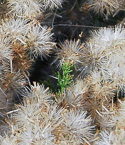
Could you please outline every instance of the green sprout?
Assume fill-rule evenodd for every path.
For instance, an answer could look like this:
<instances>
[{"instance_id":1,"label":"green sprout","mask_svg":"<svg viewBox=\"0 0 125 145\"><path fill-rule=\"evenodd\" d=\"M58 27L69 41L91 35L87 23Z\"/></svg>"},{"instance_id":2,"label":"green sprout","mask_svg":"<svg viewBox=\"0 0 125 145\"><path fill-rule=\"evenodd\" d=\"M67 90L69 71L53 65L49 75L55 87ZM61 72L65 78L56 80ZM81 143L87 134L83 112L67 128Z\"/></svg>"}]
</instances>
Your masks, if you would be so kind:
<instances>
[{"instance_id":1,"label":"green sprout","mask_svg":"<svg viewBox=\"0 0 125 145\"><path fill-rule=\"evenodd\" d=\"M72 75L73 69L73 65L69 62L65 62L61 67L62 71L62 74L58 71L56 75L58 79L57 86L58 90L57 88L57 92L56 95L59 96L60 96L65 89L70 86L71 86L72 82L73 84L73 79L74 75Z\"/></svg>"}]
</instances>

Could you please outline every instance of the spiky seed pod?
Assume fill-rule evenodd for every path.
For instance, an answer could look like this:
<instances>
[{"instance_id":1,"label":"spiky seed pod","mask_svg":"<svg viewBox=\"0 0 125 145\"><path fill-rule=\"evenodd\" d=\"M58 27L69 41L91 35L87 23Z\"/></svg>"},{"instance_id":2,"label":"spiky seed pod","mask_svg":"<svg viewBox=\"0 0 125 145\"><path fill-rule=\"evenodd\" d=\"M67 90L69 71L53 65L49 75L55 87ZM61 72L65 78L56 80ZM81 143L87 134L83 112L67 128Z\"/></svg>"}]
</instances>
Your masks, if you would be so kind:
<instances>
[{"instance_id":1,"label":"spiky seed pod","mask_svg":"<svg viewBox=\"0 0 125 145\"><path fill-rule=\"evenodd\" d=\"M45 89L43 85L40 85L34 82L32 87L32 85L29 87L31 87L30 91L29 89L26 89L26 95L24 95L24 101L28 102L26 101L28 101L27 98L29 98L30 102L32 100L34 102L38 103L37 106L41 105L41 102L47 103L48 101L50 104L51 100L53 102L51 99L51 95L48 90L48 88Z\"/></svg>"},{"instance_id":2,"label":"spiky seed pod","mask_svg":"<svg viewBox=\"0 0 125 145\"><path fill-rule=\"evenodd\" d=\"M30 19L38 17L41 13L40 8L41 10L39 2L36 0L20 0L22 1L18 0L8 0L7 3L8 1L8 5L7 5L10 10L9 13L13 14L15 16L19 17L30 18Z\"/></svg>"},{"instance_id":3,"label":"spiky seed pod","mask_svg":"<svg viewBox=\"0 0 125 145\"><path fill-rule=\"evenodd\" d=\"M27 45L28 49L29 52L31 56L33 55L35 57L39 56L42 57L40 58L45 57L52 51L53 47L55 44L56 43L52 42L52 36L53 34L51 33L51 29L46 27L47 26L42 27L39 25L31 24L29 27L29 29L26 40Z\"/></svg>"},{"instance_id":4,"label":"spiky seed pod","mask_svg":"<svg viewBox=\"0 0 125 145\"><path fill-rule=\"evenodd\" d=\"M104 49L105 48L113 49L114 47L114 49L119 48L117 45L121 45L121 47L124 43L125 34L124 31L125 33L124 27L121 26L121 25L117 25L119 26L115 26L113 29L112 27L108 28L104 27L105 28L101 28L98 30L92 31L91 34L92 42L95 42L96 47L102 46L100 47ZM107 49L106 51L106 52L110 50ZM101 52L102 50L102 49L100 50ZM116 45L116 48L115 47ZM109 48L110 47L112 48Z\"/></svg>"},{"instance_id":5,"label":"spiky seed pod","mask_svg":"<svg viewBox=\"0 0 125 145\"><path fill-rule=\"evenodd\" d=\"M88 89L87 94L83 95L83 99L82 99L81 103L84 107L83 108L88 111L88 112L92 117L94 119L92 120L97 122L98 115L97 112L98 110L99 112L103 111L102 104L106 104L104 105L108 108L111 107L111 102L112 102L114 97L115 97L116 88L114 83L112 82L110 78L104 78L102 72L95 70L97 71L94 71L89 75L86 77L86 85Z\"/></svg>"},{"instance_id":6,"label":"spiky seed pod","mask_svg":"<svg viewBox=\"0 0 125 145\"><path fill-rule=\"evenodd\" d=\"M37 84L35 82L34 85L35 86L31 86L31 90L28 89L26 93L26 96L24 98L24 105L20 105L16 107L19 109L18 114L14 114L15 117L17 122L20 122L20 125L24 125L27 126L27 124L34 122L40 114L42 109L42 111L48 111L48 106L49 108L48 104L50 97L51 99L50 93L49 95L47 88L45 91L44 86L35 85ZM21 118L19 117L22 116Z\"/></svg>"},{"instance_id":7,"label":"spiky seed pod","mask_svg":"<svg viewBox=\"0 0 125 145\"><path fill-rule=\"evenodd\" d=\"M111 102L112 100L109 101L109 99L105 100L107 99L104 100L101 98L102 99L98 98L91 98L90 94L86 94L89 96L86 96L84 95L82 100L81 103L83 105L83 109L88 112L89 115L91 115L93 123L97 125L95 126L100 129L101 129L105 128L103 129L109 128L107 129L113 128L116 124L116 120L114 119L113 118L116 112L112 110L115 108L111 109L113 108L111 108L113 104Z\"/></svg>"},{"instance_id":8,"label":"spiky seed pod","mask_svg":"<svg viewBox=\"0 0 125 145\"><path fill-rule=\"evenodd\" d=\"M34 126L28 125L25 129L24 127L24 132L23 130L19 137L21 137L17 140L20 140L17 142L21 142L19 143L23 145L28 144L38 145L41 144L50 144L54 145L53 143L54 137L52 133L51 135L51 126L47 125L44 127L43 128L41 123L40 125L38 121L37 123L34 124ZM34 136L35 133L35 138Z\"/></svg>"},{"instance_id":9,"label":"spiky seed pod","mask_svg":"<svg viewBox=\"0 0 125 145\"><path fill-rule=\"evenodd\" d=\"M107 138L110 143L111 145L111 143L115 144L119 144L121 145L125 144L125 139L124 141L125 135L125 129L124 131L125 126L124 121L125 123L125 113L124 115L125 107L125 102L124 100L119 102L120 103L118 108L114 109L115 110L115 114L112 116L111 120L114 121L115 125L115 129L108 131L108 135L110 136L106 136L109 138ZM102 135L103 132L101 132L101 141L104 141L105 143L103 136L102 137L103 133Z\"/></svg>"},{"instance_id":10,"label":"spiky seed pod","mask_svg":"<svg viewBox=\"0 0 125 145\"><path fill-rule=\"evenodd\" d=\"M124 125L125 117L124 112L125 108L125 104L124 101L120 101L119 107L113 106L110 108L105 108L104 104L103 106L103 110L102 112L98 112L97 110L98 115L97 118L97 122L100 123L101 131L99 134L99 136L98 140L94 142L94 145L103 144L105 145L110 144L118 144L123 145L125 142L124 138L125 136L125 129L124 131L125 123Z\"/></svg>"},{"instance_id":11,"label":"spiky seed pod","mask_svg":"<svg viewBox=\"0 0 125 145\"><path fill-rule=\"evenodd\" d=\"M25 104L16 106L18 108L14 111L12 111L12 118L10 122L9 123L10 126L12 131L9 136L1 137L1 143L6 141L12 138L13 140L13 136L15 137L14 141L17 143L22 144L35 144L33 145L39 144L51 144L66 143L70 143L68 144L75 142L79 144L80 143L91 142L92 136L93 138L93 134L92 132L94 128L95 127L91 125L91 121L92 121L90 116L87 117L87 112L83 112L79 110L72 110L68 111L58 107L51 99L51 97L47 90L45 90L43 86L41 86L34 84L34 86L31 86L31 91L28 91L28 97L24 98L24 103Z\"/></svg>"}]
</instances>

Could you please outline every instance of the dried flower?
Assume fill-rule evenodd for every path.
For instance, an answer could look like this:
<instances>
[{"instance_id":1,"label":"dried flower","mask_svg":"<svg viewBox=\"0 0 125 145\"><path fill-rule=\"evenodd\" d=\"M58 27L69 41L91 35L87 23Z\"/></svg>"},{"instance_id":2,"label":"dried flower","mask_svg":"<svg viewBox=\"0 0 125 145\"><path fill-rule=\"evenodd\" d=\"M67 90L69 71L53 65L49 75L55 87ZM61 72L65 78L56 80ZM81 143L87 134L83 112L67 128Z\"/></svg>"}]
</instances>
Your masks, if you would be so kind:
<instances>
[{"instance_id":1,"label":"dried flower","mask_svg":"<svg viewBox=\"0 0 125 145\"><path fill-rule=\"evenodd\" d=\"M36 56L34 57L41 56L41 58L44 57L50 53L53 48L53 47L55 44L56 43L52 42L52 36L51 29L50 29L46 27L42 27L39 25L30 25L29 28L29 33L28 31L26 42L29 49L28 49L31 55Z\"/></svg>"},{"instance_id":2,"label":"dried flower","mask_svg":"<svg viewBox=\"0 0 125 145\"><path fill-rule=\"evenodd\" d=\"M10 44L9 45L6 38L1 38L0 36L0 60L3 59L11 59L12 52Z\"/></svg>"},{"instance_id":3,"label":"dried flower","mask_svg":"<svg viewBox=\"0 0 125 145\"><path fill-rule=\"evenodd\" d=\"M22 18L15 19L17 18L13 18L11 19L7 19L1 22L3 23L0 25L0 32L3 38L6 38L8 43L12 43L12 41L16 41L18 40L22 42L23 42L24 37L27 33L27 24L26 26L27 20L21 19Z\"/></svg>"},{"instance_id":4,"label":"dried flower","mask_svg":"<svg viewBox=\"0 0 125 145\"><path fill-rule=\"evenodd\" d=\"M102 99L103 101L108 98L109 102L112 98L113 96L114 98L115 93L115 89L116 89L114 85L110 79L111 78L106 79L101 72L95 71L93 71L87 78L90 94L91 92L91 96L96 97L98 99Z\"/></svg>"},{"instance_id":5,"label":"dried flower","mask_svg":"<svg viewBox=\"0 0 125 145\"><path fill-rule=\"evenodd\" d=\"M39 2L36 0L20 0L22 1L18 0L8 0L8 5L7 5L10 10L9 13L11 13L16 16L18 17L29 18L33 18L38 17L41 13L40 8L41 10Z\"/></svg>"},{"instance_id":6,"label":"dried flower","mask_svg":"<svg viewBox=\"0 0 125 145\"><path fill-rule=\"evenodd\" d=\"M76 137L79 141L80 140L81 143L85 142L89 141L87 142L91 141L92 136L93 138L93 134L92 132L94 128L95 127L91 125L91 121L92 121L90 116L86 117L87 116L87 112L82 111L78 110L76 111L70 110L70 111L65 113L64 115L64 119L63 126L64 133L67 137L71 136L73 136L71 137L75 139ZM71 141L70 139L69 142Z\"/></svg>"},{"instance_id":7,"label":"dried flower","mask_svg":"<svg viewBox=\"0 0 125 145\"><path fill-rule=\"evenodd\" d=\"M75 84L71 87L65 90L64 93L63 101L61 102L62 106L68 108L68 109L71 108L69 109L74 108L80 108L84 109L84 106L82 104L83 97L86 93L87 95L88 90L86 82L85 82L82 80L77 80Z\"/></svg>"},{"instance_id":8,"label":"dried flower","mask_svg":"<svg viewBox=\"0 0 125 145\"><path fill-rule=\"evenodd\" d=\"M24 99L24 105L18 105L17 108L18 111L17 112L13 114L13 116L15 123L14 125L18 127L18 131L19 129L23 129L22 130L19 135L19 142L22 144L41 144L39 143L46 144L53 144L56 134L57 131L58 133L58 128L59 126L62 122L63 121L61 113L62 113L63 109L59 109L58 106L53 104L51 105L52 99L50 102L50 96L47 91L48 90L45 90L43 86L41 86L34 84L35 86L33 87L32 85L32 90L28 95L28 96L31 95L30 97Z\"/></svg>"},{"instance_id":9,"label":"dried flower","mask_svg":"<svg viewBox=\"0 0 125 145\"><path fill-rule=\"evenodd\" d=\"M21 94L23 91L26 85L27 81L27 80L24 75L23 75L18 71L19 72L15 72L11 73L13 72L8 73L8 72L4 74L2 78L1 79L1 87L9 99L10 96L11 97L21 95Z\"/></svg>"},{"instance_id":10,"label":"dried flower","mask_svg":"<svg viewBox=\"0 0 125 145\"><path fill-rule=\"evenodd\" d=\"M40 4L41 2L41 7L45 9L46 11L47 8L52 9L56 8L61 7L63 0L39 0Z\"/></svg>"},{"instance_id":11,"label":"dried flower","mask_svg":"<svg viewBox=\"0 0 125 145\"><path fill-rule=\"evenodd\" d=\"M124 67L125 62L123 58L125 57L125 51L124 47L125 41L125 33L124 29L120 26L118 26L113 29L114 28L102 28L97 31L92 32L92 37L88 43L87 42L87 46L90 52L93 57L95 69L100 70L104 79L111 80L117 84L118 86L122 86L124 81L125 75L124 71L123 70L125 69Z\"/></svg>"},{"instance_id":12,"label":"dried flower","mask_svg":"<svg viewBox=\"0 0 125 145\"><path fill-rule=\"evenodd\" d=\"M125 139L124 141L125 135L125 131L124 130L116 131L117 130L113 131L110 132L105 130L103 131L101 131L100 135L100 139L99 139L96 141L95 141L94 145L109 145L113 144L114 145L119 145L117 144L121 145L124 145L125 143Z\"/></svg>"},{"instance_id":13,"label":"dried flower","mask_svg":"<svg viewBox=\"0 0 125 145\"><path fill-rule=\"evenodd\" d=\"M12 61L13 68L15 71L19 71L19 69L22 73L23 71L23 73L28 71L31 65L32 60L30 60L28 56L26 50L27 52L27 48L26 48L21 44L19 42L14 44L13 44L11 48L13 50Z\"/></svg>"},{"instance_id":14,"label":"dried flower","mask_svg":"<svg viewBox=\"0 0 125 145\"><path fill-rule=\"evenodd\" d=\"M89 8L89 10L93 10L95 12L93 13L99 14L106 17L110 15L116 10L119 8L119 2L116 0L87 0L87 2L86 2Z\"/></svg>"},{"instance_id":15,"label":"dried flower","mask_svg":"<svg viewBox=\"0 0 125 145\"><path fill-rule=\"evenodd\" d=\"M0 144L3 145L17 145L17 137L15 136L11 136L11 137L7 135L4 137L0 136Z\"/></svg>"},{"instance_id":16,"label":"dried flower","mask_svg":"<svg viewBox=\"0 0 125 145\"><path fill-rule=\"evenodd\" d=\"M58 58L56 59L59 59L61 65L65 63L63 62L68 62L68 61L73 64L76 70L76 71L80 72L82 76L86 75L87 74L92 70L93 60L93 59L88 49L86 49L84 44L79 42L81 41L79 40L75 41L74 39L74 41L70 40L71 41L66 40L63 44L60 44L61 50L60 49L58 53L57 51Z\"/></svg>"}]
</instances>

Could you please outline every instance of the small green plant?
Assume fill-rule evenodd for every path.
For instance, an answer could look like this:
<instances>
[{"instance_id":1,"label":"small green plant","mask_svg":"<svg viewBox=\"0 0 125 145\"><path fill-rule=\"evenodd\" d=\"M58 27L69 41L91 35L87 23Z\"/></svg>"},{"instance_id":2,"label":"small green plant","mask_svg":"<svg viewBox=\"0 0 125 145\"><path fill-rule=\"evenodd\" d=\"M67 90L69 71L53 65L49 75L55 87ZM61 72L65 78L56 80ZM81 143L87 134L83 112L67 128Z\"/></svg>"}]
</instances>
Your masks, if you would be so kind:
<instances>
[{"instance_id":1,"label":"small green plant","mask_svg":"<svg viewBox=\"0 0 125 145\"><path fill-rule=\"evenodd\" d=\"M66 62L62 65L61 70L62 68L62 74L58 71L56 75L58 79L57 86L57 91L56 95L59 96L60 96L65 89L70 86L71 86L72 82L73 84L73 79L74 75L72 75L73 70L73 66L70 62Z\"/></svg>"}]
</instances>

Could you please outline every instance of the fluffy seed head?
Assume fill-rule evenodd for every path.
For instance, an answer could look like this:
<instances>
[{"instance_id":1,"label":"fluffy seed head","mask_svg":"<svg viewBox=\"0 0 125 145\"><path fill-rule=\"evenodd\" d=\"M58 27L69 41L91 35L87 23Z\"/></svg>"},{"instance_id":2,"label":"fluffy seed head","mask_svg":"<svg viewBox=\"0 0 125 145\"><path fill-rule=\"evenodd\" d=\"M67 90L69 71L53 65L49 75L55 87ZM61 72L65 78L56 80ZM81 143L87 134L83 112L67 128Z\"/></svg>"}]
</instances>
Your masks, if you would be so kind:
<instances>
[{"instance_id":1,"label":"fluffy seed head","mask_svg":"<svg viewBox=\"0 0 125 145\"><path fill-rule=\"evenodd\" d=\"M0 136L0 144L3 145L16 145L17 144L17 140L16 136L14 136L12 135L11 137L7 135L5 135L5 137Z\"/></svg>"},{"instance_id":2,"label":"fluffy seed head","mask_svg":"<svg viewBox=\"0 0 125 145\"><path fill-rule=\"evenodd\" d=\"M1 26L0 27L0 33L2 34L3 38L7 38L8 42L9 44L9 42L18 40L20 41L24 39L24 37L27 33L27 24L26 26L27 21L19 18L20 19L13 18L11 19L7 19L3 21L2 22Z\"/></svg>"},{"instance_id":3,"label":"fluffy seed head","mask_svg":"<svg viewBox=\"0 0 125 145\"><path fill-rule=\"evenodd\" d=\"M30 68L32 60L30 60L26 52L26 49L28 48L26 48L21 44L19 42L14 44L13 44L11 48L12 48L13 52L12 58L13 56L12 61L13 65L13 69L16 71L20 70L21 72L25 72Z\"/></svg>"},{"instance_id":4,"label":"fluffy seed head","mask_svg":"<svg viewBox=\"0 0 125 145\"><path fill-rule=\"evenodd\" d=\"M10 10L9 13L10 13L17 16L17 17L32 18L38 17L41 13L40 9L40 5L38 1L36 0L8 0L8 5L7 5Z\"/></svg>"},{"instance_id":5,"label":"fluffy seed head","mask_svg":"<svg viewBox=\"0 0 125 145\"><path fill-rule=\"evenodd\" d=\"M86 84L87 83L82 80L77 80L76 82L72 87L65 90L64 95L63 101L62 103L63 107L65 107L69 109L70 108L83 108L82 103L81 103L83 99L83 95L87 93L88 89Z\"/></svg>"},{"instance_id":6,"label":"fluffy seed head","mask_svg":"<svg viewBox=\"0 0 125 145\"><path fill-rule=\"evenodd\" d=\"M62 122L63 121L62 116L63 109L59 109L58 106L53 103L51 106L50 96L47 91L48 90L45 90L43 86L36 85L34 82L34 86L31 86L31 93L30 91L28 95L24 100L24 104L22 105L18 105L17 108L17 113L16 111L13 115L14 124L14 128L18 127L18 130L21 130L19 134L17 134L17 139L19 135L19 142L22 144L46 144L53 144L53 141L58 134L59 126Z\"/></svg>"},{"instance_id":7,"label":"fluffy seed head","mask_svg":"<svg viewBox=\"0 0 125 145\"><path fill-rule=\"evenodd\" d=\"M88 49L87 50L82 42L81 44L79 40L75 41L74 39L74 41L70 40L69 42L68 40L66 41L62 44L60 45L61 49L61 51L60 49L58 53L57 51L58 58L60 61L61 66L64 62L68 62L68 61L72 63L73 64L74 64L76 70L80 72L81 72L82 76L86 75L88 73L92 70L93 62L93 58L90 53Z\"/></svg>"},{"instance_id":8,"label":"fluffy seed head","mask_svg":"<svg viewBox=\"0 0 125 145\"><path fill-rule=\"evenodd\" d=\"M6 39L7 38L1 38L0 36L0 60L3 59L10 59L12 54L12 52L10 44L9 45Z\"/></svg>"},{"instance_id":9,"label":"fluffy seed head","mask_svg":"<svg viewBox=\"0 0 125 145\"><path fill-rule=\"evenodd\" d=\"M114 83L115 81L117 85L122 86L124 81L125 76L124 69L125 63L124 59L125 55L125 31L121 26L117 26L114 28L102 28L97 31L92 32L92 37L88 43L87 44L89 50L93 57L95 64L95 70L98 69L102 72L103 77L107 79L111 79Z\"/></svg>"},{"instance_id":10,"label":"fluffy seed head","mask_svg":"<svg viewBox=\"0 0 125 145\"><path fill-rule=\"evenodd\" d=\"M122 45L124 42L125 36L125 32L124 28L120 27L122 26L121 25L117 26L114 28L107 28L103 27L105 28L101 28L98 30L92 31L91 34L92 40L90 41L95 42L95 46L98 47L106 48L111 49L108 47L115 47L117 45Z\"/></svg>"},{"instance_id":11,"label":"fluffy seed head","mask_svg":"<svg viewBox=\"0 0 125 145\"><path fill-rule=\"evenodd\" d=\"M33 25L29 27L29 33L28 31L26 42L29 49L28 49L31 55L36 56L34 57L41 56L41 58L44 57L50 53L53 48L53 46L56 44L52 42L52 36L51 29L50 29L46 27L42 27L39 25Z\"/></svg>"},{"instance_id":12,"label":"fluffy seed head","mask_svg":"<svg viewBox=\"0 0 125 145\"><path fill-rule=\"evenodd\" d=\"M88 80L90 94L94 97L97 97L95 98L100 99L104 101L104 100L108 98L109 102L111 99L115 94L115 88L114 83L111 83L113 82L109 79L105 79L107 78L103 77L102 73L97 71L93 71L95 72L92 72L90 76L87 77L87 82Z\"/></svg>"},{"instance_id":13,"label":"fluffy seed head","mask_svg":"<svg viewBox=\"0 0 125 145\"><path fill-rule=\"evenodd\" d=\"M80 50L82 46L81 45L77 40L77 42L75 41L71 41L73 40L69 41L68 40L64 42L64 43L60 45L61 49L57 54L58 54L59 59L61 59L60 62L62 65L64 62L68 62L68 61L73 63L73 64L78 61L79 61L79 56L81 55Z\"/></svg>"},{"instance_id":14,"label":"fluffy seed head","mask_svg":"<svg viewBox=\"0 0 125 145\"><path fill-rule=\"evenodd\" d=\"M124 145L125 143L125 138L124 140L125 136L125 131L123 130L121 130L117 131L117 130L109 132L110 131L105 130L101 131L100 136L100 138L96 141L95 141L94 145L109 145L113 144L114 145L119 145L117 144L121 145Z\"/></svg>"},{"instance_id":15,"label":"fluffy seed head","mask_svg":"<svg viewBox=\"0 0 125 145\"><path fill-rule=\"evenodd\" d=\"M81 141L81 143L85 141L85 143L87 139L89 142L92 137L93 136L92 131L94 128L95 127L91 125L91 121L92 121L90 116L86 117L87 116L87 112L84 112L83 110L83 112L79 110L75 111L71 110L70 111L64 114L64 120L63 125L64 125L63 127L65 135L68 137L70 134L76 138Z\"/></svg>"},{"instance_id":16,"label":"fluffy seed head","mask_svg":"<svg viewBox=\"0 0 125 145\"><path fill-rule=\"evenodd\" d=\"M61 7L62 3L64 0L39 0L41 4L41 7L45 9L46 11L47 8L52 9L56 8Z\"/></svg>"},{"instance_id":17,"label":"fluffy seed head","mask_svg":"<svg viewBox=\"0 0 125 145\"><path fill-rule=\"evenodd\" d=\"M117 0L87 0L87 2L86 2L89 8L89 10L95 11L94 12L94 13L99 14L106 17L110 15L116 10L119 8L119 4Z\"/></svg>"},{"instance_id":18,"label":"fluffy seed head","mask_svg":"<svg viewBox=\"0 0 125 145\"><path fill-rule=\"evenodd\" d=\"M24 89L27 82L25 77L18 71L18 72L9 73L5 73L2 78L1 81L1 87L4 91L5 92L7 93L8 97L12 97L13 95L17 95L17 96L21 94L23 90Z\"/></svg>"}]
</instances>

